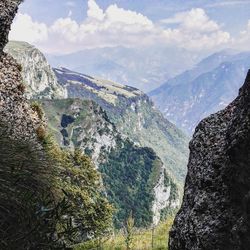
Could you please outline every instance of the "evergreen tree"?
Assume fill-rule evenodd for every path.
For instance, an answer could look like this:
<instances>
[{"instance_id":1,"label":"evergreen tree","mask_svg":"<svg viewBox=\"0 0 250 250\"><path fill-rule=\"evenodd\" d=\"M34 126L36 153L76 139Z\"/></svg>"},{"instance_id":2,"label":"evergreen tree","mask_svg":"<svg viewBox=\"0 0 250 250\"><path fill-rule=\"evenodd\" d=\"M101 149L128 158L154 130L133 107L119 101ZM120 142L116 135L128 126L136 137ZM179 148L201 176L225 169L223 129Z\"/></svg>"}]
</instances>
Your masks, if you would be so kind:
<instances>
[{"instance_id":1,"label":"evergreen tree","mask_svg":"<svg viewBox=\"0 0 250 250\"><path fill-rule=\"evenodd\" d=\"M82 154L81 150L76 150L73 152L62 150L48 137L46 144L47 144L46 148L51 156L59 166L60 171L57 182L57 186L59 198L62 202L61 207L60 219L57 226L57 233L59 238L63 238L67 243L68 245L82 242L93 238L102 237L108 233L112 226L112 221L113 209L107 200L102 190L101 179L99 174L92 164L90 158Z\"/></svg>"}]
</instances>

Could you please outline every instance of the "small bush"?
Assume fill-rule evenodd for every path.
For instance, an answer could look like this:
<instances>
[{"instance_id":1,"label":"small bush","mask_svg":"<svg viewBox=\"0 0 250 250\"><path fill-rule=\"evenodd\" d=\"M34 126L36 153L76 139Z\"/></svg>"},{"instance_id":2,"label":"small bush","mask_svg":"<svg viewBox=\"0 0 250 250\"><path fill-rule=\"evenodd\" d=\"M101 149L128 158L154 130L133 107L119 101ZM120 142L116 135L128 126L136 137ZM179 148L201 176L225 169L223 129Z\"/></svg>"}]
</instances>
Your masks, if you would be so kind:
<instances>
[{"instance_id":1,"label":"small bush","mask_svg":"<svg viewBox=\"0 0 250 250\"><path fill-rule=\"evenodd\" d=\"M38 102L33 102L32 104L31 102L31 107L34 112L36 112L39 118L39 119L43 119L44 115L44 112L41 106Z\"/></svg>"},{"instance_id":2,"label":"small bush","mask_svg":"<svg viewBox=\"0 0 250 250\"><path fill-rule=\"evenodd\" d=\"M46 128L45 130L44 126L40 125L36 130L36 133L39 140L41 141L45 140L47 133L46 132Z\"/></svg>"}]
</instances>

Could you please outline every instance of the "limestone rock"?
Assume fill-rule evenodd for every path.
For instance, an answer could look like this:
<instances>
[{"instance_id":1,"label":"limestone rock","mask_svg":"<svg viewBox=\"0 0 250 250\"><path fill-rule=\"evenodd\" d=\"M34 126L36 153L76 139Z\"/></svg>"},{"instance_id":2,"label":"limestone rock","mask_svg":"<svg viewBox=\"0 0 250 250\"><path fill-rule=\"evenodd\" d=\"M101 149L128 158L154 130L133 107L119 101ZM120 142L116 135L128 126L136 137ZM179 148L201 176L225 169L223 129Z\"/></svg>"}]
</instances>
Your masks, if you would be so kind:
<instances>
[{"instance_id":1,"label":"limestone rock","mask_svg":"<svg viewBox=\"0 0 250 250\"><path fill-rule=\"evenodd\" d=\"M61 99L67 97L67 92L58 82L54 72L48 63L45 57L38 49L31 45L25 42L10 41L5 48L5 52L6 52L13 56L22 67L22 75L25 86L26 86L25 95L28 99L43 99L41 98L50 99Z\"/></svg>"},{"instance_id":2,"label":"limestone rock","mask_svg":"<svg viewBox=\"0 0 250 250\"><path fill-rule=\"evenodd\" d=\"M9 32L11 23L17 11L18 6L21 1L15 0L5 0L0 2L0 118L1 122L7 123L9 131L13 138L16 137L20 139L31 139L36 138L36 129L43 125L38 116L31 108L24 96L24 87L23 82L20 71L20 66L12 57L7 54L3 52L3 48L8 41L7 37Z\"/></svg>"},{"instance_id":3,"label":"limestone rock","mask_svg":"<svg viewBox=\"0 0 250 250\"><path fill-rule=\"evenodd\" d=\"M5 45L7 44L8 40L8 36L12 22L14 18L18 8L18 6L21 2L21 0L2 0L0 3L0 53L2 52Z\"/></svg>"},{"instance_id":4,"label":"limestone rock","mask_svg":"<svg viewBox=\"0 0 250 250\"><path fill-rule=\"evenodd\" d=\"M169 246L171 250L245 250L249 249L250 243L250 70L243 86L240 90L239 95L227 108L203 120L197 127L193 138L190 144L190 148L191 152L188 167L188 174L186 180L184 197L182 206L175 220L170 236Z\"/></svg>"}]
</instances>

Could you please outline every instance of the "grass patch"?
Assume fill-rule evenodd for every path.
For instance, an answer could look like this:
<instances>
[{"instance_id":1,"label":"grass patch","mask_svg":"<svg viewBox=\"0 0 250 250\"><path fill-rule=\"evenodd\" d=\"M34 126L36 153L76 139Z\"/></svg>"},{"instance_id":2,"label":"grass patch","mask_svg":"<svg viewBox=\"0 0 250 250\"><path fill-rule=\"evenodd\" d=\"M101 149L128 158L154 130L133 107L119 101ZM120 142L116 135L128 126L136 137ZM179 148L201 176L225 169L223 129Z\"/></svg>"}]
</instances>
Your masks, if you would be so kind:
<instances>
[{"instance_id":1,"label":"grass patch","mask_svg":"<svg viewBox=\"0 0 250 250\"><path fill-rule=\"evenodd\" d=\"M150 229L137 229L134 234L133 239L133 250L168 250L168 246L169 232L173 223L173 218L170 218L158 225L154 230ZM97 241L87 242L88 243L78 245L73 248L75 250L92 250L96 249L107 250L126 250L125 236L123 232L121 231L116 233L108 239L104 240L101 243ZM153 238L153 244L152 243Z\"/></svg>"}]
</instances>

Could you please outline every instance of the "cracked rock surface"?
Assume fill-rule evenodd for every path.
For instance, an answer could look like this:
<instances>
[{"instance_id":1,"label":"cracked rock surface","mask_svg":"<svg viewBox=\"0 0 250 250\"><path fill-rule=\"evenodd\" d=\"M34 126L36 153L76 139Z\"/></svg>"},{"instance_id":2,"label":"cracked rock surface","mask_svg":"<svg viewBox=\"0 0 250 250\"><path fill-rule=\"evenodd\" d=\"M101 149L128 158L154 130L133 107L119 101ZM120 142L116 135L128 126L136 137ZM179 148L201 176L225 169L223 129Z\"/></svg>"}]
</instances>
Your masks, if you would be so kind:
<instances>
[{"instance_id":1,"label":"cracked rock surface","mask_svg":"<svg viewBox=\"0 0 250 250\"><path fill-rule=\"evenodd\" d=\"M176 217L170 236L169 244L170 250L245 250L250 249L250 71L249 71L245 82L239 93L238 97L225 109L204 119L197 127L193 138L190 144L190 148L191 152L188 167L188 174L186 179L185 190L182 206Z\"/></svg>"}]
</instances>

